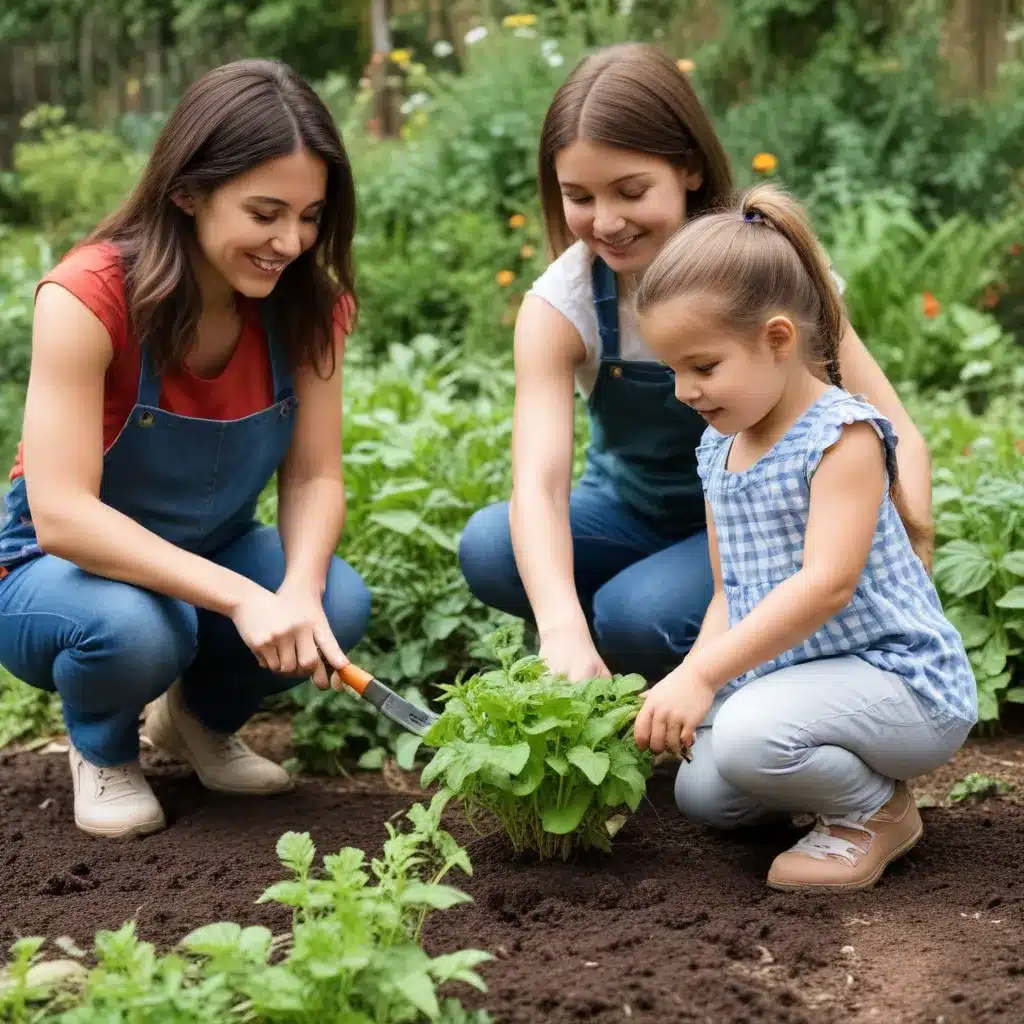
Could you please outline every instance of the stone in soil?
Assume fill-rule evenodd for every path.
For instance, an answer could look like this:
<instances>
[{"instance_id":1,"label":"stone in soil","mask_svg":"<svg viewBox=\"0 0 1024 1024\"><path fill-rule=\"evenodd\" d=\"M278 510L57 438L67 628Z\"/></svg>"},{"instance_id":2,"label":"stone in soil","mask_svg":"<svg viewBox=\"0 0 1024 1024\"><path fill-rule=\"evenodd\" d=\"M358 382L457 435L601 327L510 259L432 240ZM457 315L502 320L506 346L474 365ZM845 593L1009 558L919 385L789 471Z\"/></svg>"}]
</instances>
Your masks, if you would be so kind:
<instances>
[{"instance_id":1,"label":"stone in soil","mask_svg":"<svg viewBox=\"0 0 1024 1024\"><path fill-rule=\"evenodd\" d=\"M1019 784L1010 797L924 810L925 838L868 893L856 895L778 894L766 889L763 879L773 856L796 839L800 830L780 829L722 835L684 823L671 803L672 766L660 767L641 812L617 835L614 855L590 854L568 863L539 864L529 856L513 856L499 833L476 837L453 815L451 827L469 849L475 874L448 879L473 895L474 903L431 918L424 939L433 953L469 946L490 950L497 959L482 969L490 992L456 991L468 1005L489 1007L503 1024L554 1024L573 1021L776 1022L1017 1023L1024 978L1024 808L1016 798L1024 787L1024 741L1011 737L972 743L947 767L916 786L942 805L953 782L975 769ZM383 821L417 799L415 777L405 777L407 789L363 772L350 779L301 779L294 793L250 800L207 793L183 767L149 754L143 761L172 827L146 839L115 842L91 839L74 828L66 756L23 753L0 754L0 942L5 948L19 935L69 936L88 948L95 931L135 918L140 935L166 949L197 925L223 919L287 930L287 910L253 903L265 887L282 876L273 848L284 830L310 831L321 855L351 844L377 854L385 835ZM280 729L265 721L249 732L255 747L280 758L287 753Z\"/></svg>"}]
</instances>

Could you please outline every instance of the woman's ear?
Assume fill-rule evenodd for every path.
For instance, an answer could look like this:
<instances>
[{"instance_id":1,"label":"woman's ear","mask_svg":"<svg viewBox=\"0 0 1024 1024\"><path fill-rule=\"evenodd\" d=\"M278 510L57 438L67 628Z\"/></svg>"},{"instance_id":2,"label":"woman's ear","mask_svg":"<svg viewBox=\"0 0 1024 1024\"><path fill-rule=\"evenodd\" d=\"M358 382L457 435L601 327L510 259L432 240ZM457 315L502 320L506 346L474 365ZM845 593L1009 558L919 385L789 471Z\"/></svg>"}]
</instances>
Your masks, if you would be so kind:
<instances>
[{"instance_id":1,"label":"woman's ear","mask_svg":"<svg viewBox=\"0 0 1024 1024\"><path fill-rule=\"evenodd\" d=\"M190 216L194 215L195 209L194 199L184 189L174 190L171 196L171 201L185 213Z\"/></svg>"},{"instance_id":2,"label":"woman's ear","mask_svg":"<svg viewBox=\"0 0 1024 1024\"><path fill-rule=\"evenodd\" d=\"M704 180L703 172L699 169L689 170L691 169L682 170L682 183L684 188L688 191L697 191L702 187Z\"/></svg>"}]
</instances>

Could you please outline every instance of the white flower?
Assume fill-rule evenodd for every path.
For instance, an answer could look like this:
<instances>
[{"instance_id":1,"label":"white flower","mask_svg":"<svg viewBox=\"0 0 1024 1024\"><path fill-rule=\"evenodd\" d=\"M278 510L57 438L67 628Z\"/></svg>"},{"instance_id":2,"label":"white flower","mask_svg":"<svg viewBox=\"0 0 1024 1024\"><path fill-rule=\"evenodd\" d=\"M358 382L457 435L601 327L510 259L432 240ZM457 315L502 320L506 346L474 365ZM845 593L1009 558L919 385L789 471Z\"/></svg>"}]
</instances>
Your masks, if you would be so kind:
<instances>
[{"instance_id":1,"label":"white flower","mask_svg":"<svg viewBox=\"0 0 1024 1024\"><path fill-rule=\"evenodd\" d=\"M487 35L487 28L483 26L478 26L469 30L465 36L465 41L467 45L472 45L484 39Z\"/></svg>"},{"instance_id":2,"label":"white flower","mask_svg":"<svg viewBox=\"0 0 1024 1024\"><path fill-rule=\"evenodd\" d=\"M546 58L548 65L553 68L562 66L564 62L564 58L562 54L558 53L551 53Z\"/></svg>"},{"instance_id":3,"label":"white flower","mask_svg":"<svg viewBox=\"0 0 1024 1024\"><path fill-rule=\"evenodd\" d=\"M453 44L445 40L438 40L433 47L433 53L436 58L444 58L452 54L454 49Z\"/></svg>"},{"instance_id":4,"label":"white flower","mask_svg":"<svg viewBox=\"0 0 1024 1024\"><path fill-rule=\"evenodd\" d=\"M524 26L522 27L516 28L513 34L518 38L531 39L536 38L536 30L533 28Z\"/></svg>"},{"instance_id":5,"label":"white flower","mask_svg":"<svg viewBox=\"0 0 1024 1024\"><path fill-rule=\"evenodd\" d=\"M557 52L559 44L557 40L551 39L544 39L541 43L540 48L542 53L545 57L549 56L553 53Z\"/></svg>"},{"instance_id":6,"label":"white flower","mask_svg":"<svg viewBox=\"0 0 1024 1024\"><path fill-rule=\"evenodd\" d=\"M402 104L401 109L402 114L408 114L428 103L430 98L427 93L420 91L409 96L407 100Z\"/></svg>"},{"instance_id":7,"label":"white flower","mask_svg":"<svg viewBox=\"0 0 1024 1024\"><path fill-rule=\"evenodd\" d=\"M620 16L627 17L631 14L634 6L634 0L619 0L618 7L618 12Z\"/></svg>"}]
</instances>

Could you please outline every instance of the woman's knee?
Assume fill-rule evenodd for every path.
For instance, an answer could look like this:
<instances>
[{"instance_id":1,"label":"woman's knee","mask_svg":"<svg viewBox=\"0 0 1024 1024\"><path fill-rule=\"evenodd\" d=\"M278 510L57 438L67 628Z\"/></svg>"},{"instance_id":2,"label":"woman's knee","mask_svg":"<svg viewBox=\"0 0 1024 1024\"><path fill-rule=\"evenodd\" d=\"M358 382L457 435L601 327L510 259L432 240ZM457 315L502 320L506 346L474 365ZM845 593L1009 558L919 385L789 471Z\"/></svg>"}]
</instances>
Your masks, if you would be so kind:
<instances>
[{"instance_id":1,"label":"woman's knee","mask_svg":"<svg viewBox=\"0 0 1024 1024\"><path fill-rule=\"evenodd\" d=\"M82 711L101 711L136 705L140 708L161 694L194 660L197 648L197 622L195 610L184 602L125 584L111 582L101 598L80 621L75 642L59 653L52 668L54 685L65 701Z\"/></svg>"},{"instance_id":2,"label":"woman's knee","mask_svg":"<svg viewBox=\"0 0 1024 1024\"><path fill-rule=\"evenodd\" d=\"M525 592L519 574L511 539L508 502L500 502L479 510L471 516L461 535L458 552L459 566L470 590L476 598L486 605L515 614L524 614Z\"/></svg>"},{"instance_id":3,"label":"woman's knee","mask_svg":"<svg viewBox=\"0 0 1024 1024\"><path fill-rule=\"evenodd\" d=\"M359 573L343 560L335 556L329 569L324 599L324 610L333 634L342 650L349 650L356 646L366 634L370 622L372 602L371 593Z\"/></svg>"}]
</instances>

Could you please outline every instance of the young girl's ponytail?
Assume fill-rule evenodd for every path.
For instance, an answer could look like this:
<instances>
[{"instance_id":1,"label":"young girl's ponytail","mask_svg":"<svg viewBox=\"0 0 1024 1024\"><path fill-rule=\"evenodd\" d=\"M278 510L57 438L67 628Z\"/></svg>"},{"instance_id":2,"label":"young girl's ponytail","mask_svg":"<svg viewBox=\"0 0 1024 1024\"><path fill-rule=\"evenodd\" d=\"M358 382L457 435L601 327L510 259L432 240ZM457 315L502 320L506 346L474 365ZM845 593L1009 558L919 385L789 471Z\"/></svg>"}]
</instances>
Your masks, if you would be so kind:
<instances>
[{"instance_id":1,"label":"young girl's ponytail","mask_svg":"<svg viewBox=\"0 0 1024 1024\"><path fill-rule=\"evenodd\" d=\"M838 387L843 387L839 364L839 345L845 326L845 316L842 302L832 277L831 271L809 222L798 204L774 186L763 183L746 193L740 202L740 212L745 222L777 231L784 237L797 255L817 297L816 330L811 355L824 366L830 383Z\"/></svg>"}]
</instances>

